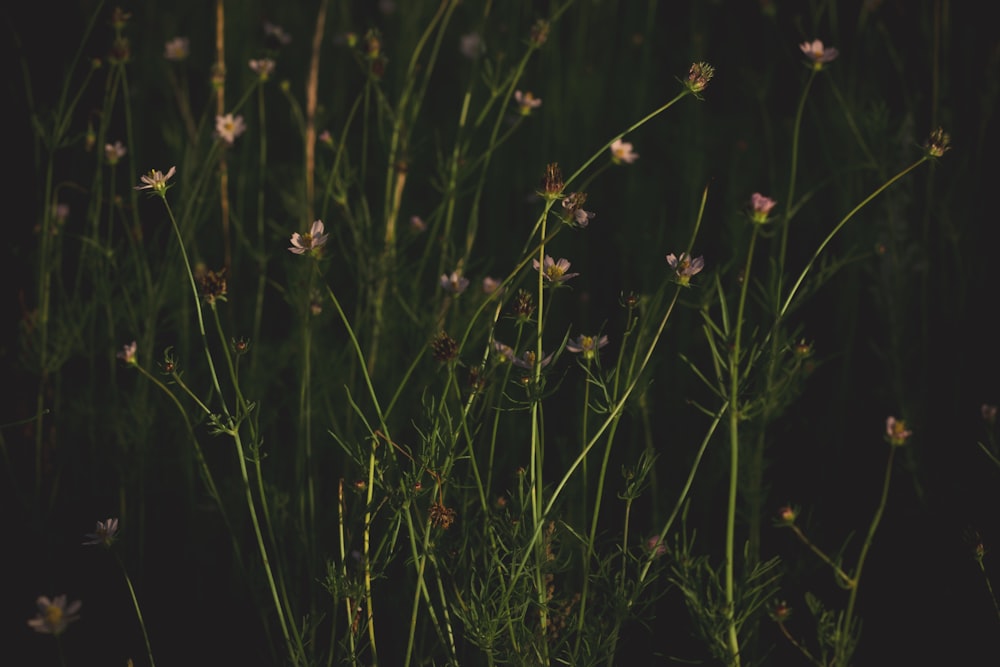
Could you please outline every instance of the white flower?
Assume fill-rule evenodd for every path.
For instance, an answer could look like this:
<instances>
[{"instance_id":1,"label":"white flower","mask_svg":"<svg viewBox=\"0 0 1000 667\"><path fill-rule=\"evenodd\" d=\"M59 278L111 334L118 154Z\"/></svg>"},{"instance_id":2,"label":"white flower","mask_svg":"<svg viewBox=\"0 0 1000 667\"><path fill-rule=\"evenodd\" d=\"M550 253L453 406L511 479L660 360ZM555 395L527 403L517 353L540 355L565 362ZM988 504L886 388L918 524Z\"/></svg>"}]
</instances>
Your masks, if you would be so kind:
<instances>
[{"instance_id":1,"label":"white flower","mask_svg":"<svg viewBox=\"0 0 1000 667\"><path fill-rule=\"evenodd\" d=\"M296 232L292 234L290 241L292 245L287 249L292 253L301 255L309 251L319 250L328 240L328 234L324 233L325 229L324 223L320 220L316 220L312 224L309 232L302 234Z\"/></svg>"},{"instance_id":2,"label":"white flower","mask_svg":"<svg viewBox=\"0 0 1000 667\"><path fill-rule=\"evenodd\" d=\"M245 132L246 128L242 115L234 116L230 113L216 117L216 133L226 144L231 146L237 138Z\"/></svg>"}]
</instances>

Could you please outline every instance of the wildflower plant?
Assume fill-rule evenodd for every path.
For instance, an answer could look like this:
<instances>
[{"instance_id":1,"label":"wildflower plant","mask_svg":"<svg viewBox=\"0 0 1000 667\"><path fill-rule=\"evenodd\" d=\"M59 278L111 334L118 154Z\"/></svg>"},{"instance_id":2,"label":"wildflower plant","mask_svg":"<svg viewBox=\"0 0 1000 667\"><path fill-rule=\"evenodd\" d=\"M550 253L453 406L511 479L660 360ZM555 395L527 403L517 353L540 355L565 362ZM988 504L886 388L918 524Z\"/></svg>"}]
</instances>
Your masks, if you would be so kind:
<instances>
[{"instance_id":1,"label":"wildflower plant","mask_svg":"<svg viewBox=\"0 0 1000 667\"><path fill-rule=\"evenodd\" d=\"M758 145L730 135L712 89L724 100L746 76L691 56L705 46L662 42L652 24L622 5L620 19L635 29L628 40L592 28L613 19L604 3L448 2L320 5L275 24L233 4L217 2L212 33L164 34L141 48L129 41L138 26L160 25L155 7L126 12L99 4L81 36L88 47L104 39L102 57L70 66L51 116L33 112L40 193L17 347L34 383L22 425L28 446L3 450L15 500L48 531L76 514L72 489L91 489L118 509L83 537L81 551L117 561L131 597L120 604L124 631L141 633L148 661L191 662L186 646L157 640L210 624L241 659L285 664L642 665L692 635L701 641L692 661L759 665L779 643L818 665L848 665L863 642L858 591L888 505L891 476L929 440L897 416L871 427L889 443L882 493L861 544L829 554L808 520L824 509L795 504L772 454L787 451L801 398L837 344L820 331L835 277L873 263L858 251L857 221L936 162L943 174L955 152L944 129L889 145L873 111L838 77L856 75L861 56L784 34L797 79L764 64L797 103L776 102L769 82L756 92L769 124ZM141 613L167 606L156 581L172 568L192 572L191 619ZM59 637L78 618L81 604L40 596L29 628ZM818 560L840 587L833 596L801 590L788 562ZM614 52L636 61L628 85L585 86L601 69L594 55ZM903 382L885 380L907 415L922 415ZM717 141L746 152L722 179ZM178 516L183 536L170 534L161 516ZM217 620L218 599L234 600L224 622ZM817 639L800 635L809 610ZM171 29L194 5L181 2ZM73 468L93 460L93 479ZM995 438L982 448L997 461Z\"/></svg>"}]
</instances>

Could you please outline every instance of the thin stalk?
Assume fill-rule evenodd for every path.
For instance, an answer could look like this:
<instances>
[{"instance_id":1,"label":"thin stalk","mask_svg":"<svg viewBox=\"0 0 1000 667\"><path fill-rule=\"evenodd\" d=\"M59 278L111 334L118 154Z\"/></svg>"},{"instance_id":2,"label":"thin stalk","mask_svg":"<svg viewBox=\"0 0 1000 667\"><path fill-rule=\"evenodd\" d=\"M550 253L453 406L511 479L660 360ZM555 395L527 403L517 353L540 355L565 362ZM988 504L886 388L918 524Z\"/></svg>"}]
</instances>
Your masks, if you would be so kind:
<instances>
[{"instance_id":1,"label":"thin stalk","mask_svg":"<svg viewBox=\"0 0 1000 667\"><path fill-rule=\"evenodd\" d=\"M131 598L144 639L148 657L150 662L150 667L155 667L155 662L152 652L149 637L132 581L120 556L116 552L115 557L121 569L130 593Z\"/></svg>"},{"instance_id":2,"label":"thin stalk","mask_svg":"<svg viewBox=\"0 0 1000 667\"><path fill-rule=\"evenodd\" d=\"M880 523L887 504L895 454L898 446L890 444L890 452L886 467L880 500L858 557L857 564L852 577L852 584L845 613L843 618L838 649L838 663L847 665L850 656L842 653L840 649L848 647L852 638L851 629L859 588L860 579L865 562L873 542L875 533Z\"/></svg>"},{"instance_id":3,"label":"thin stalk","mask_svg":"<svg viewBox=\"0 0 1000 667\"><path fill-rule=\"evenodd\" d=\"M740 361L742 353L742 334L748 289L751 282L751 270L756 242L759 233L760 225L754 224L744 269L732 346L729 357L729 411L730 465L725 544L725 569L724 576L725 598L725 612L727 624L727 640L730 653L731 664L738 667L741 663L737 622L734 575L735 559L735 538L736 508L738 492L739 464L740 381Z\"/></svg>"}]
</instances>

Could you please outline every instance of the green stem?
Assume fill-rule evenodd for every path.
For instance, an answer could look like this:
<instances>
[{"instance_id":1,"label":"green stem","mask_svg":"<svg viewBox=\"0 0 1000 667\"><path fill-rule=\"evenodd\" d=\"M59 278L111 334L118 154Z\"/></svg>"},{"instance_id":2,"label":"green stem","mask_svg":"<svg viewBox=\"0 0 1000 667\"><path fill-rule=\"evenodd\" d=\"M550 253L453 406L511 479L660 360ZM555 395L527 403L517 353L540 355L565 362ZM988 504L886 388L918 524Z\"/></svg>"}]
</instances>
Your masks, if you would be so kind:
<instances>
[{"instance_id":1,"label":"green stem","mask_svg":"<svg viewBox=\"0 0 1000 667\"><path fill-rule=\"evenodd\" d=\"M740 401L740 361L742 354L742 335L748 288L751 282L751 270L756 242L761 227L755 223L747 253L747 259L744 269L734 333L734 338L729 358L729 410L730 466L725 543L725 612L727 623L727 637L731 664L738 667L741 663L737 622L734 575L735 561L735 529L739 474L739 423L741 418Z\"/></svg>"},{"instance_id":2,"label":"green stem","mask_svg":"<svg viewBox=\"0 0 1000 667\"><path fill-rule=\"evenodd\" d=\"M887 504L895 454L898 447L890 444L890 452L886 467L880 500L868 530L866 538L862 546L852 580L852 584L845 613L843 619L839 634L840 640L838 648L838 664L847 665L851 656L844 653L849 648L853 638L851 630L862 571L876 532Z\"/></svg>"},{"instance_id":3,"label":"green stem","mask_svg":"<svg viewBox=\"0 0 1000 667\"><path fill-rule=\"evenodd\" d=\"M116 559L121 569L128 587L133 604L143 636L146 647L147 653L150 663L150 667L155 667L155 663L152 652L149 638L134 587L123 562L116 552Z\"/></svg>"}]
</instances>

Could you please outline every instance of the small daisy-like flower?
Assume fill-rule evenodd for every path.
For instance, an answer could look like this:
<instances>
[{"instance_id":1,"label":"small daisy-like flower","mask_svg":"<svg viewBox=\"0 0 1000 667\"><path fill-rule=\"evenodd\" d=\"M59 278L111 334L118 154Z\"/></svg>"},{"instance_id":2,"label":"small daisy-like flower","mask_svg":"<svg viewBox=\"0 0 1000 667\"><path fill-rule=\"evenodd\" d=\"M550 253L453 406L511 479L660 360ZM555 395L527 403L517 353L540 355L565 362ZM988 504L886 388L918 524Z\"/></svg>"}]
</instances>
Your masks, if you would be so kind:
<instances>
[{"instance_id":1,"label":"small daisy-like flower","mask_svg":"<svg viewBox=\"0 0 1000 667\"><path fill-rule=\"evenodd\" d=\"M273 41L282 46L289 44L292 40L291 36L281 27L265 21L263 27L265 37Z\"/></svg>"},{"instance_id":2,"label":"small daisy-like flower","mask_svg":"<svg viewBox=\"0 0 1000 667\"><path fill-rule=\"evenodd\" d=\"M235 116L231 114L216 116L216 133L227 145L232 146L237 138L245 132L246 128L242 115Z\"/></svg>"},{"instance_id":3,"label":"small daisy-like flower","mask_svg":"<svg viewBox=\"0 0 1000 667\"><path fill-rule=\"evenodd\" d=\"M756 192L751 195L751 218L754 223L763 224L767 222L771 211L776 204L775 200Z\"/></svg>"},{"instance_id":4,"label":"small daisy-like flower","mask_svg":"<svg viewBox=\"0 0 1000 667\"><path fill-rule=\"evenodd\" d=\"M125 363L129 365L133 365L137 364L137 345L136 341L133 341L129 344L125 344L122 349L115 355Z\"/></svg>"},{"instance_id":5,"label":"small daisy-like flower","mask_svg":"<svg viewBox=\"0 0 1000 667\"><path fill-rule=\"evenodd\" d=\"M114 144L108 143L105 145L104 152L107 163L112 166L116 165L127 152L126 148L124 146L120 141L116 141Z\"/></svg>"},{"instance_id":6,"label":"small daisy-like flower","mask_svg":"<svg viewBox=\"0 0 1000 667\"><path fill-rule=\"evenodd\" d=\"M463 56L471 60L478 58L485 53L485 46L481 37L478 33L474 32L461 36L459 50Z\"/></svg>"},{"instance_id":7,"label":"small daisy-like flower","mask_svg":"<svg viewBox=\"0 0 1000 667\"><path fill-rule=\"evenodd\" d=\"M252 59L248 61L249 68L258 75L261 82L268 81L275 68L275 64L274 60L267 58L261 59Z\"/></svg>"},{"instance_id":8,"label":"small daisy-like flower","mask_svg":"<svg viewBox=\"0 0 1000 667\"><path fill-rule=\"evenodd\" d=\"M889 443L894 446L901 446L905 444L908 439L912 434L912 431L907 429L905 421L897 419L893 415L886 418L886 437Z\"/></svg>"},{"instance_id":9,"label":"small daisy-like flower","mask_svg":"<svg viewBox=\"0 0 1000 667\"><path fill-rule=\"evenodd\" d=\"M983 420L992 426L996 421L999 406L987 404L983 404L981 407L981 413Z\"/></svg>"},{"instance_id":10,"label":"small daisy-like flower","mask_svg":"<svg viewBox=\"0 0 1000 667\"><path fill-rule=\"evenodd\" d=\"M800 341L793 346L793 352L796 358L803 359L807 359L813 355L813 344L808 342L804 339L800 339Z\"/></svg>"},{"instance_id":11,"label":"small daisy-like flower","mask_svg":"<svg viewBox=\"0 0 1000 667\"><path fill-rule=\"evenodd\" d=\"M36 601L38 612L36 617L27 621L28 625L37 632L45 634L59 635L66 629L68 625L79 619L78 612L82 605L81 601L74 601L68 604L66 595L59 595L52 599L45 596L39 596Z\"/></svg>"},{"instance_id":12,"label":"small daisy-like flower","mask_svg":"<svg viewBox=\"0 0 1000 667\"><path fill-rule=\"evenodd\" d=\"M639 154L634 152L632 143L622 141L621 139L617 139L610 145L610 150L612 155L612 159L615 164L630 164L639 158Z\"/></svg>"},{"instance_id":13,"label":"small daisy-like flower","mask_svg":"<svg viewBox=\"0 0 1000 667\"><path fill-rule=\"evenodd\" d=\"M691 65L685 84L689 91L697 96L704 91L708 83L714 76L714 68L706 62L696 62Z\"/></svg>"},{"instance_id":14,"label":"small daisy-like flower","mask_svg":"<svg viewBox=\"0 0 1000 667\"><path fill-rule=\"evenodd\" d=\"M414 215L409 219L410 226L415 232L420 233L427 230L427 224L420 216Z\"/></svg>"},{"instance_id":15,"label":"small daisy-like flower","mask_svg":"<svg viewBox=\"0 0 1000 667\"><path fill-rule=\"evenodd\" d=\"M534 96L532 92L528 91L524 92L517 90L514 94L515 101L518 106L519 113L524 116L530 115L533 110L542 105L542 99Z\"/></svg>"},{"instance_id":16,"label":"small daisy-like flower","mask_svg":"<svg viewBox=\"0 0 1000 667\"><path fill-rule=\"evenodd\" d=\"M681 253L679 257L671 253L665 257L670 266L675 272L678 283L683 286L689 286L691 277L703 270L704 266L704 260L703 255L693 259L685 253Z\"/></svg>"},{"instance_id":17,"label":"small daisy-like flower","mask_svg":"<svg viewBox=\"0 0 1000 667\"><path fill-rule=\"evenodd\" d=\"M928 140L925 144L925 151L928 156L934 158L940 158L946 151L950 149L950 136L940 127L932 132Z\"/></svg>"},{"instance_id":18,"label":"small daisy-like flower","mask_svg":"<svg viewBox=\"0 0 1000 667\"><path fill-rule=\"evenodd\" d=\"M151 194L155 194L164 197L168 187L167 181L175 175L176 171L176 167L171 167L165 175L158 170L151 170L148 175L143 175L139 178L143 184L135 187L136 190L150 190Z\"/></svg>"},{"instance_id":19,"label":"small daisy-like flower","mask_svg":"<svg viewBox=\"0 0 1000 667\"><path fill-rule=\"evenodd\" d=\"M608 335L603 335L599 337L592 336L580 335L573 341L567 342L566 347L567 351L574 353L580 353L583 359L589 362L597 356L597 351L608 344Z\"/></svg>"},{"instance_id":20,"label":"small daisy-like flower","mask_svg":"<svg viewBox=\"0 0 1000 667\"><path fill-rule=\"evenodd\" d=\"M829 47L825 47L822 41L817 39L811 42L803 42L798 46L810 61L813 69L817 71L822 70L824 65L831 62L839 56L839 51L835 48Z\"/></svg>"},{"instance_id":21,"label":"small daisy-like flower","mask_svg":"<svg viewBox=\"0 0 1000 667\"><path fill-rule=\"evenodd\" d=\"M168 60L178 62L187 59L190 54L190 40L186 37L175 37L165 43L164 57Z\"/></svg>"},{"instance_id":22,"label":"small daisy-like flower","mask_svg":"<svg viewBox=\"0 0 1000 667\"><path fill-rule=\"evenodd\" d=\"M440 286L449 293L456 294L460 294L465 291L469 284L469 280L462 275L460 271L456 270L449 275L443 273L439 280Z\"/></svg>"},{"instance_id":23,"label":"small daisy-like flower","mask_svg":"<svg viewBox=\"0 0 1000 667\"><path fill-rule=\"evenodd\" d=\"M98 521L94 532L85 535L86 540L81 544L86 545L102 545L106 547L110 547L116 537L118 529L119 521L117 518L110 518L105 521Z\"/></svg>"},{"instance_id":24,"label":"small daisy-like flower","mask_svg":"<svg viewBox=\"0 0 1000 667\"><path fill-rule=\"evenodd\" d=\"M540 271L545 279L553 284L559 284L564 282L581 274L578 273L566 273L572 264L562 257L556 262L551 256L545 255L544 262L541 266L537 259L532 260L533 268Z\"/></svg>"},{"instance_id":25,"label":"small daisy-like flower","mask_svg":"<svg viewBox=\"0 0 1000 667\"><path fill-rule=\"evenodd\" d=\"M654 558L658 558L664 556L667 552L667 548L661 541L659 535L653 535L647 539L645 544L646 550L654 554Z\"/></svg>"},{"instance_id":26,"label":"small daisy-like flower","mask_svg":"<svg viewBox=\"0 0 1000 667\"><path fill-rule=\"evenodd\" d=\"M292 245L287 249L292 253L301 255L309 251L317 251L328 241L328 234L324 233L325 228L324 224L321 220L317 220L312 223L309 233L301 234L297 232L292 234L290 241Z\"/></svg>"},{"instance_id":27,"label":"small daisy-like flower","mask_svg":"<svg viewBox=\"0 0 1000 667\"><path fill-rule=\"evenodd\" d=\"M324 144L333 149L334 143L333 137L329 130L324 130L318 137L319 141Z\"/></svg>"},{"instance_id":28,"label":"small daisy-like flower","mask_svg":"<svg viewBox=\"0 0 1000 667\"><path fill-rule=\"evenodd\" d=\"M526 350L520 357L512 356L510 360L516 366L523 369L531 370L535 368L537 362L542 368L549 364L552 358L551 354L545 356L539 361L537 361L537 356L535 351L531 350Z\"/></svg>"},{"instance_id":29,"label":"small daisy-like flower","mask_svg":"<svg viewBox=\"0 0 1000 667\"><path fill-rule=\"evenodd\" d=\"M567 212L566 221L573 226L581 228L585 228L589 225L589 221L594 218L597 214L582 209L588 195L583 192L575 192L566 196L562 201L562 206Z\"/></svg>"},{"instance_id":30,"label":"small daisy-like flower","mask_svg":"<svg viewBox=\"0 0 1000 667\"><path fill-rule=\"evenodd\" d=\"M492 344L493 350L499 357L501 362L506 361L513 362L514 358L514 352L511 347L495 339Z\"/></svg>"},{"instance_id":31,"label":"small daisy-like flower","mask_svg":"<svg viewBox=\"0 0 1000 667\"><path fill-rule=\"evenodd\" d=\"M482 285L482 289L485 294L493 294L500 288L502 281L496 278L489 276L483 277Z\"/></svg>"}]
</instances>

